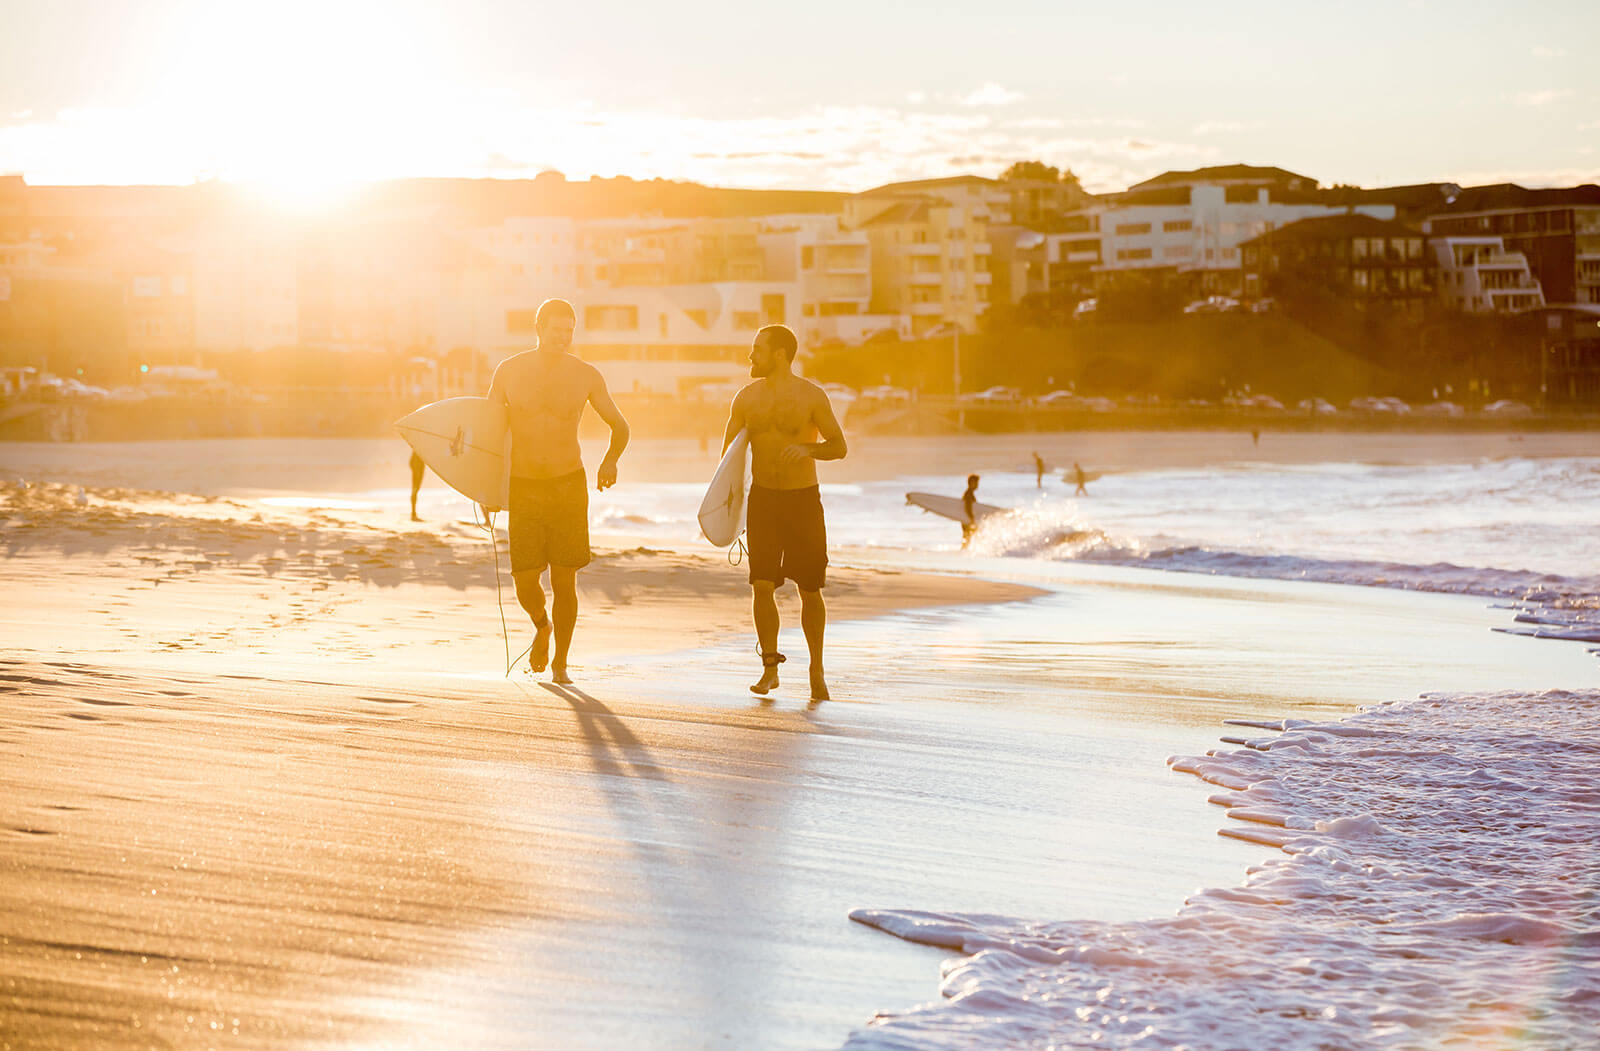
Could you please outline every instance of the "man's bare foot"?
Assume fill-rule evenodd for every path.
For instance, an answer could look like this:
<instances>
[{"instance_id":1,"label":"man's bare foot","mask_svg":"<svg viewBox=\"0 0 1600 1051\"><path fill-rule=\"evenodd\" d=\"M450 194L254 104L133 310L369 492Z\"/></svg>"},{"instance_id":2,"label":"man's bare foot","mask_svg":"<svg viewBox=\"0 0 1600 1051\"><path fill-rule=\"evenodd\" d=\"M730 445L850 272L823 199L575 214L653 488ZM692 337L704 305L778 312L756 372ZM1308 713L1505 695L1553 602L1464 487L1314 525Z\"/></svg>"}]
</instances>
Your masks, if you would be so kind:
<instances>
[{"instance_id":1,"label":"man's bare foot","mask_svg":"<svg viewBox=\"0 0 1600 1051\"><path fill-rule=\"evenodd\" d=\"M552 624L548 618L541 624L536 624L536 633L529 654L529 665L532 672L537 673L544 671L549 662L549 647L552 631Z\"/></svg>"},{"instance_id":2,"label":"man's bare foot","mask_svg":"<svg viewBox=\"0 0 1600 1051\"><path fill-rule=\"evenodd\" d=\"M821 671L814 669L810 675L810 699L814 702L830 700L830 695Z\"/></svg>"},{"instance_id":3,"label":"man's bare foot","mask_svg":"<svg viewBox=\"0 0 1600 1051\"><path fill-rule=\"evenodd\" d=\"M551 668L552 674L552 682L556 684L565 685L573 684L573 680L568 673L565 665L556 665Z\"/></svg>"},{"instance_id":4,"label":"man's bare foot","mask_svg":"<svg viewBox=\"0 0 1600 1051\"><path fill-rule=\"evenodd\" d=\"M778 664L783 663L786 659L782 653L761 654L764 671L759 681L749 687L751 692L763 696L780 685L777 668Z\"/></svg>"}]
</instances>

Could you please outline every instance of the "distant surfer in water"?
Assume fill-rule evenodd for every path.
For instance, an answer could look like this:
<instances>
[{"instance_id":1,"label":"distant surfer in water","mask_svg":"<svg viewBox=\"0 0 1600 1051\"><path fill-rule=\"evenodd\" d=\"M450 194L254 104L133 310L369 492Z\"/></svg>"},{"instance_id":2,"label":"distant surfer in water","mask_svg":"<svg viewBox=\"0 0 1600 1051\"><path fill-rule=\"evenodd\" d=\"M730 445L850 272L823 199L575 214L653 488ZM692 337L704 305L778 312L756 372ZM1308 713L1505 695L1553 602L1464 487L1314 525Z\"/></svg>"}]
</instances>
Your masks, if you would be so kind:
<instances>
[{"instance_id":1,"label":"distant surfer in water","mask_svg":"<svg viewBox=\"0 0 1600 1051\"><path fill-rule=\"evenodd\" d=\"M569 302L552 298L540 305L536 314L537 346L501 361L492 378L488 399L506 403L512 444L509 501L510 562L518 600L533 622L535 637L529 653L530 670L541 673L548 665L555 683L570 683L567 660L577 615L576 574L590 559L587 480L578 439L578 425L586 406L591 406L611 430L610 446L596 473L596 487L600 492L616 484L619 459L629 440L629 426L613 401L599 370L570 353L577 318ZM540 577L548 565L553 601L548 617ZM554 658L549 655L553 626Z\"/></svg>"},{"instance_id":2,"label":"distant surfer in water","mask_svg":"<svg viewBox=\"0 0 1600 1051\"><path fill-rule=\"evenodd\" d=\"M966 519L962 524L962 548L966 547L975 531L977 522L975 514L976 496L977 490L980 480L980 476L976 474L970 474L967 479L967 487L962 497L962 504Z\"/></svg>"},{"instance_id":3,"label":"distant surfer in water","mask_svg":"<svg viewBox=\"0 0 1600 1051\"><path fill-rule=\"evenodd\" d=\"M1042 482L1046 469L1046 464L1036 451L1032 455L1035 463L1036 473L1036 486L1041 489L1043 488Z\"/></svg>"},{"instance_id":4,"label":"distant surfer in water","mask_svg":"<svg viewBox=\"0 0 1600 1051\"><path fill-rule=\"evenodd\" d=\"M1073 471L1076 487L1074 495L1088 495L1086 485L1088 478L1086 473L1081 467L1079 463L1075 461L1073 465Z\"/></svg>"},{"instance_id":5,"label":"distant surfer in water","mask_svg":"<svg viewBox=\"0 0 1600 1051\"><path fill-rule=\"evenodd\" d=\"M826 612L822 594L827 563L826 533L815 462L843 459L847 444L825 391L792 371L798 343L792 330L782 325L767 325L756 334L749 357L753 381L734 397L723 441L724 451L742 429L748 433L751 451L752 483L748 496L746 523L753 620L764 670L750 691L763 696L779 685L778 665L787 659L776 648L780 623L774 591L787 579L793 579L801 596L801 624L809 650L811 699L829 699L822 663Z\"/></svg>"}]
</instances>

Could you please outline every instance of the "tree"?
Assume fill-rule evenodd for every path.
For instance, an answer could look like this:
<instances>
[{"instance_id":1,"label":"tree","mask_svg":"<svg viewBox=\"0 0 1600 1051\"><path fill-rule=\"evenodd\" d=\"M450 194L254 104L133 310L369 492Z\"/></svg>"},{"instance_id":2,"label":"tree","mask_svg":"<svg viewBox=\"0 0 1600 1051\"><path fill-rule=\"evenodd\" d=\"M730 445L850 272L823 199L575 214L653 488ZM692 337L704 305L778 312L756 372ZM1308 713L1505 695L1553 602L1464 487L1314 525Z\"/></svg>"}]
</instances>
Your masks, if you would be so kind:
<instances>
[{"instance_id":1,"label":"tree","mask_svg":"<svg viewBox=\"0 0 1600 1051\"><path fill-rule=\"evenodd\" d=\"M1062 174L1058 168L1036 160L1014 162L1000 174L1001 181L1030 180L1053 182L1062 181Z\"/></svg>"}]
</instances>

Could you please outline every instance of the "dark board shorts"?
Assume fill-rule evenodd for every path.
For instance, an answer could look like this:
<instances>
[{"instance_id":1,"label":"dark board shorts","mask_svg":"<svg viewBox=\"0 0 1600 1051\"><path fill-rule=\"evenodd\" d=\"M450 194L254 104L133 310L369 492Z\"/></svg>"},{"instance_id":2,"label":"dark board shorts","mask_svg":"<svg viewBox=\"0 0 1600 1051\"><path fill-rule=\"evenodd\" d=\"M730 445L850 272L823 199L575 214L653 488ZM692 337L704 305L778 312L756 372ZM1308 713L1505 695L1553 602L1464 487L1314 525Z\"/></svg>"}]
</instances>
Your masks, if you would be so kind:
<instances>
[{"instance_id":1,"label":"dark board shorts","mask_svg":"<svg viewBox=\"0 0 1600 1051\"><path fill-rule=\"evenodd\" d=\"M510 557L512 572L542 571L546 565L577 569L587 565L591 559L587 512L588 504L586 472L581 468L567 475L546 479L511 478L509 496Z\"/></svg>"},{"instance_id":2,"label":"dark board shorts","mask_svg":"<svg viewBox=\"0 0 1600 1051\"><path fill-rule=\"evenodd\" d=\"M779 490L752 485L748 496L746 524L750 582L765 581L780 585L787 579L792 579L801 590L818 591L824 587L827 562L827 546L824 516L818 486Z\"/></svg>"}]
</instances>

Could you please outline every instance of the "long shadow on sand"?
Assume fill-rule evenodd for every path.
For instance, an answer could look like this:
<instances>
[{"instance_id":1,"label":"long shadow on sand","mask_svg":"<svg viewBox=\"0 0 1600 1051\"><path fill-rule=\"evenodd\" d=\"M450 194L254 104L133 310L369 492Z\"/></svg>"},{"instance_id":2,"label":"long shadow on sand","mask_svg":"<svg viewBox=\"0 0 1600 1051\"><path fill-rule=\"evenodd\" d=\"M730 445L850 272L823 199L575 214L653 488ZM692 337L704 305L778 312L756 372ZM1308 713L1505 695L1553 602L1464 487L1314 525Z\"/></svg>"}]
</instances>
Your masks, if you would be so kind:
<instances>
[{"instance_id":1,"label":"long shadow on sand","mask_svg":"<svg viewBox=\"0 0 1600 1051\"><path fill-rule=\"evenodd\" d=\"M670 781L667 775L657 764L646 746L627 727L624 722L600 701L575 686L541 681L540 686L568 703L578 717L580 730L587 744L596 770L602 773Z\"/></svg>"}]
</instances>

